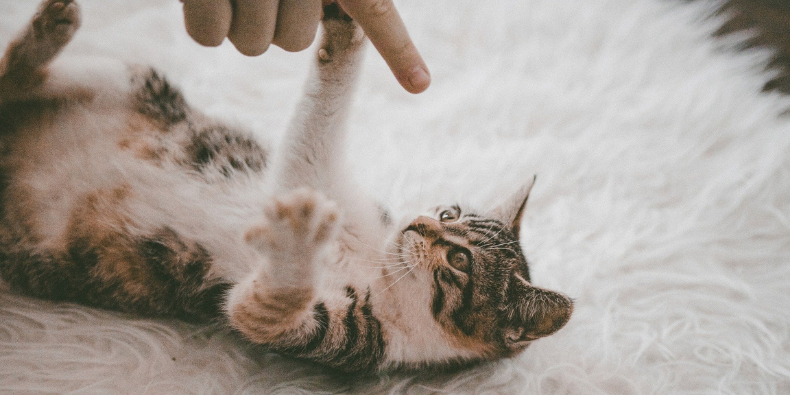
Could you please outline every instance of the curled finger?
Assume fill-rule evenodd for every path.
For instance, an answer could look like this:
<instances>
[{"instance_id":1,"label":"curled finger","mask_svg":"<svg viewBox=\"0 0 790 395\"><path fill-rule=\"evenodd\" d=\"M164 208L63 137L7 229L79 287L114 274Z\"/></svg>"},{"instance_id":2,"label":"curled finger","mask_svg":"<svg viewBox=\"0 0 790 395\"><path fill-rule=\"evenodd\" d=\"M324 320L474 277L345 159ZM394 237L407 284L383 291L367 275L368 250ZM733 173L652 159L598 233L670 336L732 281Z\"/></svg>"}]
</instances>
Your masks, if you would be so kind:
<instances>
[{"instance_id":1,"label":"curled finger","mask_svg":"<svg viewBox=\"0 0 790 395\"><path fill-rule=\"evenodd\" d=\"M278 0L234 0L233 16L228 38L241 53L250 56L260 55L266 51L271 43L275 32L278 5Z\"/></svg>"},{"instance_id":2,"label":"curled finger","mask_svg":"<svg viewBox=\"0 0 790 395\"><path fill-rule=\"evenodd\" d=\"M216 46L220 45L229 32L231 24L233 12L230 0L183 0L183 10L186 29L189 35L198 43L205 46Z\"/></svg>"},{"instance_id":3,"label":"curled finger","mask_svg":"<svg viewBox=\"0 0 790 395\"><path fill-rule=\"evenodd\" d=\"M306 49L313 42L322 14L322 0L280 0L276 26L273 43L287 51L298 51Z\"/></svg>"}]
</instances>

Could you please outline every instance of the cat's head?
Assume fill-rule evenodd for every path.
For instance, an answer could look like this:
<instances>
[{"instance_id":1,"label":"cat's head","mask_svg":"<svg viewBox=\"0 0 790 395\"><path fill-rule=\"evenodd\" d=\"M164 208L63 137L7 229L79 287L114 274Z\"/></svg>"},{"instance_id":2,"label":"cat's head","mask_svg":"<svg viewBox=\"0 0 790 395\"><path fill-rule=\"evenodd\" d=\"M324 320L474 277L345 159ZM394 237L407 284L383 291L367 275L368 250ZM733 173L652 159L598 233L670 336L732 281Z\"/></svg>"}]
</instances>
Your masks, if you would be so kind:
<instances>
[{"instance_id":1,"label":"cat's head","mask_svg":"<svg viewBox=\"0 0 790 395\"><path fill-rule=\"evenodd\" d=\"M401 231L398 247L405 260L424 276L430 276L431 292L430 312L433 318L452 341L461 348L472 351L475 359L488 359L510 356L524 349L533 340L553 334L567 323L573 310L572 299L559 293L534 286L530 283L529 266L519 243L520 223L531 187L531 183L499 207L487 213L466 212L459 206L439 207L429 215L419 216Z\"/></svg>"}]
</instances>

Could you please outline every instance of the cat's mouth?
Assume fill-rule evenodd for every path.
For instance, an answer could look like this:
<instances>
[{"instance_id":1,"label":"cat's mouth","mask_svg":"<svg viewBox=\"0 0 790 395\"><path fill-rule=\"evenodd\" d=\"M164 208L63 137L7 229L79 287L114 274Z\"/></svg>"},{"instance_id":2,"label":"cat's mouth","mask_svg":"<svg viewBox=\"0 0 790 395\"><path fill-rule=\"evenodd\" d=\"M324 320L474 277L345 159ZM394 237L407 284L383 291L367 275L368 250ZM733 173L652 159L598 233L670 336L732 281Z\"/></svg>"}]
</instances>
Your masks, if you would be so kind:
<instances>
[{"instance_id":1,"label":"cat's mouth","mask_svg":"<svg viewBox=\"0 0 790 395\"><path fill-rule=\"evenodd\" d=\"M399 254L407 265L412 266L423 266L430 261L428 254L429 253L427 241L421 233L410 225L401 232L399 239Z\"/></svg>"},{"instance_id":2,"label":"cat's mouth","mask_svg":"<svg viewBox=\"0 0 790 395\"><path fill-rule=\"evenodd\" d=\"M417 246L421 241L421 236L416 232L408 227L402 231L401 231L399 239L399 251L403 257L409 257L415 255Z\"/></svg>"}]
</instances>

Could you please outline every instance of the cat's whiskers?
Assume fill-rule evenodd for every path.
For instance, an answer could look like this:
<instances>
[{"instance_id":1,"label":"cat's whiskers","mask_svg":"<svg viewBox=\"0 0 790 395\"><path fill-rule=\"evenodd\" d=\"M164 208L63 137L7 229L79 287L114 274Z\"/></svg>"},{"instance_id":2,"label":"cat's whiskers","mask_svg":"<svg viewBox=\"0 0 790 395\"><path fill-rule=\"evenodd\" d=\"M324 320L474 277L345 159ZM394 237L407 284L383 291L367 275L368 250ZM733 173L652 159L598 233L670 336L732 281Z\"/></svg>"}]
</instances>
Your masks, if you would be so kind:
<instances>
[{"instance_id":1,"label":"cat's whiskers","mask_svg":"<svg viewBox=\"0 0 790 395\"><path fill-rule=\"evenodd\" d=\"M376 280L383 279L397 275L401 275L396 280L377 293L377 295L383 293L392 287L414 271L418 265L415 263L410 263L413 253L411 251L418 242L410 238L405 238L405 245L398 245L395 240L389 242L399 247L396 252L380 251L384 256L382 259L374 259L369 262L374 263L383 263L385 266L365 265L362 266L373 267L383 269L386 273L375 278Z\"/></svg>"},{"instance_id":2,"label":"cat's whiskers","mask_svg":"<svg viewBox=\"0 0 790 395\"><path fill-rule=\"evenodd\" d=\"M416 264L412 265L411 265L406 273L402 275L391 284L383 289L376 294L379 295L383 293L395 285L408 275L412 273L417 266Z\"/></svg>"},{"instance_id":3,"label":"cat's whiskers","mask_svg":"<svg viewBox=\"0 0 790 395\"><path fill-rule=\"evenodd\" d=\"M384 264L369 264L371 265L361 264L357 266L359 267L367 268L382 269L387 269L391 268L402 267L402 261L394 261L390 262L379 262ZM375 262L370 262L373 263L377 263Z\"/></svg>"},{"instance_id":4,"label":"cat's whiskers","mask_svg":"<svg viewBox=\"0 0 790 395\"><path fill-rule=\"evenodd\" d=\"M484 245L500 235L505 229L506 228L502 227L497 232L483 240L480 244Z\"/></svg>"},{"instance_id":5,"label":"cat's whiskers","mask_svg":"<svg viewBox=\"0 0 790 395\"><path fill-rule=\"evenodd\" d=\"M374 253L380 254L386 257L401 258L403 254L402 252L393 252L388 249L392 245L397 246L397 240L392 240L388 241L383 247L383 248L372 246L359 240L356 241L363 246L370 249Z\"/></svg>"},{"instance_id":6,"label":"cat's whiskers","mask_svg":"<svg viewBox=\"0 0 790 395\"><path fill-rule=\"evenodd\" d=\"M386 274L383 274L372 279L375 280L382 279L388 277L400 274L405 270L411 270L411 268L406 266L404 266L392 271L386 272Z\"/></svg>"},{"instance_id":7,"label":"cat's whiskers","mask_svg":"<svg viewBox=\"0 0 790 395\"><path fill-rule=\"evenodd\" d=\"M410 257L410 253L402 251L397 251L399 252L390 253L379 258L368 259L368 262L375 262L388 264L391 263L395 264L400 263Z\"/></svg>"},{"instance_id":8,"label":"cat's whiskers","mask_svg":"<svg viewBox=\"0 0 790 395\"><path fill-rule=\"evenodd\" d=\"M505 242L497 244L493 244L489 245L485 244L481 244L482 249L483 248L490 249L507 249L505 248L500 248L516 244L519 242L516 239L515 241Z\"/></svg>"},{"instance_id":9,"label":"cat's whiskers","mask_svg":"<svg viewBox=\"0 0 790 395\"><path fill-rule=\"evenodd\" d=\"M376 258L370 258L369 257L368 262L396 262L408 256L408 253L399 252L398 253L394 253L388 256L383 256Z\"/></svg>"},{"instance_id":10,"label":"cat's whiskers","mask_svg":"<svg viewBox=\"0 0 790 395\"><path fill-rule=\"evenodd\" d=\"M364 263L359 265L359 267L378 269L397 269L395 272L408 268L408 263L410 259L410 254L407 252L399 250L398 252L393 252L379 251L383 256L379 258L369 259Z\"/></svg>"},{"instance_id":11,"label":"cat's whiskers","mask_svg":"<svg viewBox=\"0 0 790 395\"><path fill-rule=\"evenodd\" d=\"M412 253L408 252L417 244L417 241L410 239L406 239L406 248L399 249L400 251L398 254L400 258L397 263L399 267L394 271L380 277L379 278L387 277L394 274L398 274L404 270L408 269L408 271L400 277L394 282L378 293L381 293L392 287L394 285L408 275L417 267L417 263L410 263L412 260Z\"/></svg>"}]
</instances>

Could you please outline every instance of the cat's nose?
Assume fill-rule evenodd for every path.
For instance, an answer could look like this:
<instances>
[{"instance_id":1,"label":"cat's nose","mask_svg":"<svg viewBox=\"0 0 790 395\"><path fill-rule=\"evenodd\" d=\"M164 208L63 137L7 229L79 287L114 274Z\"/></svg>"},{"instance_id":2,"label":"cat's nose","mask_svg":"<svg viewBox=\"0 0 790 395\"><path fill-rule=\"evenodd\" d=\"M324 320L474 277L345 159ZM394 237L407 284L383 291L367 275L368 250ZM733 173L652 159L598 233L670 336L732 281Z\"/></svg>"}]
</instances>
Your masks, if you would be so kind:
<instances>
[{"instance_id":1,"label":"cat's nose","mask_svg":"<svg viewBox=\"0 0 790 395\"><path fill-rule=\"evenodd\" d=\"M439 238L442 232L442 227L439 221L433 218L426 216L420 216L412 222L406 229L406 231L415 231L423 237L430 240L434 240Z\"/></svg>"}]
</instances>

